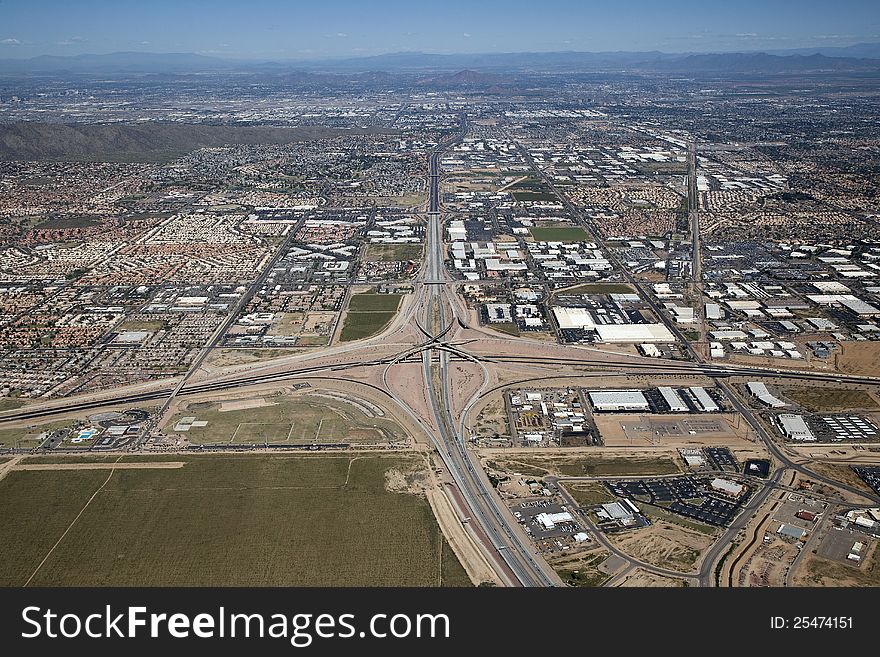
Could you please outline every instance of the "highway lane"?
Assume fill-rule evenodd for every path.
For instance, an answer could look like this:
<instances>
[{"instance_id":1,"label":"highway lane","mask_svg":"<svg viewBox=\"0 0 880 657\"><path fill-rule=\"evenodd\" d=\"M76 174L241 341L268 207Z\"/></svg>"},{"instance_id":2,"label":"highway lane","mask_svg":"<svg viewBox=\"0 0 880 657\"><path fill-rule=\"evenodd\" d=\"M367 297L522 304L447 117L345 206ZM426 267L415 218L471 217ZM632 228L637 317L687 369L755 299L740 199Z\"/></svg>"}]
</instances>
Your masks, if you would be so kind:
<instances>
[{"instance_id":1,"label":"highway lane","mask_svg":"<svg viewBox=\"0 0 880 657\"><path fill-rule=\"evenodd\" d=\"M496 494L476 458L466 446L463 434L456 430L450 397L449 350L437 348L442 336L460 320L452 297L455 293L446 288L450 278L445 269L439 194L440 179L439 150L430 156L430 191L425 264L422 271L422 326L429 335L436 336L421 353L424 384L440 436L433 436L436 447L472 514L467 522L477 522L483 534L489 538L496 554L490 556L494 561L502 560L521 586L550 586L558 582L545 562L534 554L532 548L523 538L518 523Z\"/></svg>"}]
</instances>

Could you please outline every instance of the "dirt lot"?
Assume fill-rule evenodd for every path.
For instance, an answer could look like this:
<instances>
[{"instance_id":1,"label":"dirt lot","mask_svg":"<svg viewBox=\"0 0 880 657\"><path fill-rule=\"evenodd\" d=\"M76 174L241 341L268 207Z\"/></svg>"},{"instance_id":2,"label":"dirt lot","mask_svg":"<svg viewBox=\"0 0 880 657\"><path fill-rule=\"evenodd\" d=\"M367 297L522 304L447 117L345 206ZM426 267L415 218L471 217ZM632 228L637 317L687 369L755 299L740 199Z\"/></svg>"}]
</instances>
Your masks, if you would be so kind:
<instances>
[{"instance_id":1,"label":"dirt lot","mask_svg":"<svg viewBox=\"0 0 880 657\"><path fill-rule=\"evenodd\" d=\"M808 411L819 412L827 412L862 409L875 410L879 407L875 396L866 390L822 387L789 387L782 390L782 394Z\"/></svg>"},{"instance_id":2,"label":"dirt lot","mask_svg":"<svg viewBox=\"0 0 880 657\"><path fill-rule=\"evenodd\" d=\"M691 572L698 563L703 552L711 546L713 539L709 536L661 521L656 521L651 525L640 530L608 535L608 537L619 549L644 562L686 573Z\"/></svg>"},{"instance_id":3,"label":"dirt lot","mask_svg":"<svg viewBox=\"0 0 880 657\"><path fill-rule=\"evenodd\" d=\"M657 475L679 473L681 469L675 453L661 450L627 453L621 450L614 450L590 448L585 452L577 448L571 448L560 450L545 450L537 451L481 449L481 455L494 464L497 468L513 474L540 476L551 474L568 477L622 476Z\"/></svg>"},{"instance_id":4,"label":"dirt lot","mask_svg":"<svg viewBox=\"0 0 880 657\"><path fill-rule=\"evenodd\" d=\"M842 351L836 357L836 367L842 372L853 374L876 376L880 375L880 342L847 342L842 344Z\"/></svg>"},{"instance_id":5,"label":"dirt lot","mask_svg":"<svg viewBox=\"0 0 880 657\"><path fill-rule=\"evenodd\" d=\"M805 586L880 587L880 558L877 547L880 543L875 542L873 548L860 566L830 560L811 553L800 567L794 581L796 585Z\"/></svg>"},{"instance_id":6,"label":"dirt lot","mask_svg":"<svg viewBox=\"0 0 880 657\"><path fill-rule=\"evenodd\" d=\"M691 415L665 415L659 416L614 414L612 415L595 415L594 419L604 443L608 447L653 446L662 446L671 448L720 445L732 447L741 444L752 445L747 438L749 425L737 415L729 414L706 417Z\"/></svg>"},{"instance_id":7,"label":"dirt lot","mask_svg":"<svg viewBox=\"0 0 880 657\"><path fill-rule=\"evenodd\" d=\"M573 587L596 587L601 586L610 579L611 575L600 569L601 564L608 558L609 553L603 549L571 558L567 558L554 564L554 568L566 585Z\"/></svg>"},{"instance_id":8,"label":"dirt lot","mask_svg":"<svg viewBox=\"0 0 880 657\"><path fill-rule=\"evenodd\" d=\"M624 578L618 585L621 587L683 587L688 584L683 580L651 573L642 569L635 569Z\"/></svg>"}]
</instances>

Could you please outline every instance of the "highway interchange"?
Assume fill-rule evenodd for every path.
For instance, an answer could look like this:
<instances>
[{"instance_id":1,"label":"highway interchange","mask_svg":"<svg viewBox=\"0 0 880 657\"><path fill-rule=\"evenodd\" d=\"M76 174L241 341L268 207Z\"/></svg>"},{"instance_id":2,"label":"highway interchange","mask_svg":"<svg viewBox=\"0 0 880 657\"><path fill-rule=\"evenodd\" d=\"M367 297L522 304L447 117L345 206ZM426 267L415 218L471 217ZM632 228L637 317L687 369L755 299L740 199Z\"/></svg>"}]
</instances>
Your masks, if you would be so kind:
<instances>
[{"instance_id":1,"label":"highway interchange","mask_svg":"<svg viewBox=\"0 0 880 657\"><path fill-rule=\"evenodd\" d=\"M618 269L637 288L690 353L691 361L651 359L575 347L555 346L552 355L524 356L520 350L504 348L500 343L523 340L490 334L468 323L466 309L445 264L440 156L460 135L440 146L429 158L429 194L426 221L426 249L423 264L414 282L414 292L393 322L381 335L351 344L332 347L315 354L258 364L235 371L204 374L200 369L238 312L232 312L184 376L146 389L121 390L110 395L31 404L25 408L0 413L0 423L49 417L114 406L162 401L159 422L177 397L304 379L343 380L348 369L380 368L382 385L374 391L404 411L432 440L451 482L450 496L459 518L506 586L555 586L562 582L534 547L500 497L495 492L474 451L467 448L467 414L481 398L517 382L493 385L490 368L504 366L529 370L522 383L565 377L599 378L624 375L709 377L721 388L779 464L770 479L752 496L745 508L705 554L699 572L692 575L700 586L713 586L715 564L788 472L796 471L815 480L873 500L862 491L816 473L793 459L778 445L729 383L730 377L760 377L814 382L877 383L878 378L705 363L701 354L664 315L634 277L617 262ZM392 389L395 367L420 362L425 396L430 402L430 409L415 408ZM481 371L482 383L458 414L451 400L450 386L454 385L450 363L471 363ZM595 231L563 194L559 193L519 143L520 151L572 214L595 236ZM682 576L623 556L587 519L587 524L603 547L636 565L660 574ZM694 234L694 281L697 286L700 273L697 209L691 204L689 216ZM262 283L277 258L277 253L238 304L239 309ZM690 184L694 184L695 157L692 144L689 149ZM549 375L546 367L561 372Z\"/></svg>"}]
</instances>

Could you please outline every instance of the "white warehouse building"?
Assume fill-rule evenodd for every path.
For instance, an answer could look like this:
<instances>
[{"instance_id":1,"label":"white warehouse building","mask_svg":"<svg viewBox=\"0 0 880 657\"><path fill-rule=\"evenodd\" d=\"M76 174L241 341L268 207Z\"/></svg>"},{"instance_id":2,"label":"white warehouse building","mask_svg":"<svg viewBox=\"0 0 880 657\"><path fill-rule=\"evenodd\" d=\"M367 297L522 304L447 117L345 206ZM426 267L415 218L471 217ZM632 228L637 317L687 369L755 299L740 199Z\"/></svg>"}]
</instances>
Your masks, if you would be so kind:
<instances>
[{"instance_id":1,"label":"white warehouse building","mask_svg":"<svg viewBox=\"0 0 880 657\"><path fill-rule=\"evenodd\" d=\"M630 391L593 391L588 394L591 403L595 411L599 412L618 411L649 411L650 407L648 402L644 395L641 391Z\"/></svg>"}]
</instances>

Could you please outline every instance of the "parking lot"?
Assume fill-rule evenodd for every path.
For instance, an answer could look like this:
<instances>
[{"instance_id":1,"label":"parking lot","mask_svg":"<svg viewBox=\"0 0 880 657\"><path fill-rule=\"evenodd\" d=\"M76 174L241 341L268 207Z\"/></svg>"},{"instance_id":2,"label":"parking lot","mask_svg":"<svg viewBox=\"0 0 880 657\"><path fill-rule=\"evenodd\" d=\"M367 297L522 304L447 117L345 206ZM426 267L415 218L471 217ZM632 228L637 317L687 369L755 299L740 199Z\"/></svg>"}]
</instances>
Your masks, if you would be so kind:
<instances>
[{"instance_id":1,"label":"parking lot","mask_svg":"<svg viewBox=\"0 0 880 657\"><path fill-rule=\"evenodd\" d=\"M730 450L725 447L710 447L705 449L706 455L713 469L736 473L740 471L738 463Z\"/></svg>"},{"instance_id":2,"label":"parking lot","mask_svg":"<svg viewBox=\"0 0 880 657\"><path fill-rule=\"evenodd\" d=\"M537 500L533 501L523 502L511 507L511 511L533 540L538 541L562 537L568 537L583 530L576 521L557 523L553 529L547 529L538 521L537 517L542 514L556 514L571 511L574 518L574 512L557 503L550 502L546 500Z\"/></svg>"},{"instance_id":3,"label":"parking lot","mask_svg":"<svg viewBox=\"0 0 880 657\"><path fill-rule=\"evenodd\" d=\"M748 492L738 500L723 499L709 489L711 478L706 479L688 476L648 480L610 482L606 484L609 490L615 494L624 497L632 497L663 508L682 516L700 521L713 526L727 526L735 518L744 502L748 499Z\"/></svg>"},{"instance_id":4,"label":"parking lot","mask_svg":"<svg viewBox=\"0 0 880 657\"><path fill-rule=\"evenodd\" d=\"M808 423L818 441L828 441L833 442L852 441L863 442L880 440L880 429L870 418L856 415L822 415L808 418Z\"/></svg>"},{"instance_id":5,"label":"parking lot","mask_svg":"<svg viewBox=\"0 0 880 657\"><path fill-rule=\"evenodd\" d=\"M880 496L880 467L855 467L854 465L853 469L858 476L876 493Z\"/></svg>"}]
</instances>

